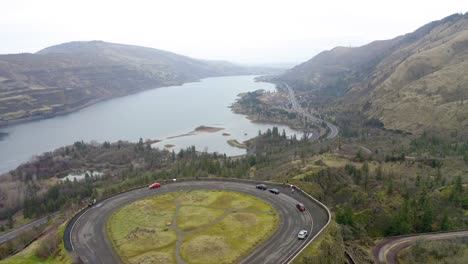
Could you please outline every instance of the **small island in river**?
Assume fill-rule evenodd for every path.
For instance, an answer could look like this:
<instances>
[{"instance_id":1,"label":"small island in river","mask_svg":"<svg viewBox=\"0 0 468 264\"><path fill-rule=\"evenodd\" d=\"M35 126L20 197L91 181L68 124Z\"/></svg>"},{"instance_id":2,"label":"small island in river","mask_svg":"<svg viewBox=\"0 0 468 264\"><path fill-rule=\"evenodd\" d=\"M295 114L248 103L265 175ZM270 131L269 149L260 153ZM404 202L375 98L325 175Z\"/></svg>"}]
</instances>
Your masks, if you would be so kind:
<instances>
[{"instance_id":1,"label":"small island in river","mask_svg":"<svg viewBox=\"0 0 468 264\"><path fill-rule=\"evenodd\" d=\"M167 139L170 139L179 137L190 136L195 135L199 133L214 133L225 129L223 128L217 127L213 127L201 125L201 126L196 127L194 130L187 133L175 136L168 137Z\"/></svg>"},{"instance_id":2,"label":"small island in river","mask_svg":"<svg viewBox=\"0 0 468 264\"><path fill-rule=\"evenodd\" d=\"M193 131L198 132L205 132L212 133L217 132L225 129L223 128L215 127L205 126L203 125L198 127Z\"/></svg>"}]
</instances>

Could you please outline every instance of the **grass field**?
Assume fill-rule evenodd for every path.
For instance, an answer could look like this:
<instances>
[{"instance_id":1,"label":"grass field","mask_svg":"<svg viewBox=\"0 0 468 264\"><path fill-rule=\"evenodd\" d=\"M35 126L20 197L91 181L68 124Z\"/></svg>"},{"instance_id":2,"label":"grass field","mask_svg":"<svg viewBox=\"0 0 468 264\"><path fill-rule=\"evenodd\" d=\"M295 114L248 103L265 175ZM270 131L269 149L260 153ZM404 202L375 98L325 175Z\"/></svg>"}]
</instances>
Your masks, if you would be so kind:
<instances>
[{"instance_id":1,"label":"grass field","mask_svg":"<svg viewBox=\"0 0 468 264\"><path fill-rule=\"evenodd\" d=\"M72 258L65 249L63 242L61 242L55 255L46 259L39 258L36 253L38 249L41 245L41 243L48 243L44 241L44 237L42 237L27 247L27 248L15 255L6 259L0 261L1 264L35 264L39 263L44 264L72 264L73 260ZM62 224L57 231L57 236L62 238L65 228L65 224Z\"/></svg>"},{"instance_id":2,"label":"grass field","mask_svg":"<svg viewBox=\"0 0 468 264\"><path fill-rule=\"evenodd\" d=\"M107 224L108 234L118 253L126 263L176 263L176 253L177 241L180 241L180 256L186 263L232 263L249 252L273 234L279 223L279 216L272 206L252 196L239 193L223 191L198 191L176 192L156 196L135 202L120 209L111 216Z\"/></svg>"}]
</instances>

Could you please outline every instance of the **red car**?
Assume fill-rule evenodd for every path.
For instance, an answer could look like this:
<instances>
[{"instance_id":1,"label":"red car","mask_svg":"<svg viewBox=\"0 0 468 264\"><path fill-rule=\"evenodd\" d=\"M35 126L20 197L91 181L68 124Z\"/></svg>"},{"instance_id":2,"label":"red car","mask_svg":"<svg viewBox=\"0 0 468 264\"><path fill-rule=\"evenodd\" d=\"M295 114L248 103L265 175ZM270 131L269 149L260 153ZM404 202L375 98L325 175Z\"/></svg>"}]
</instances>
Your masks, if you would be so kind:
<instances>
[{"instance_id":1,"label":"red car","mask_svg":"<svg viewBox=\"0 0 468 264\"><path fill-rule=\"evenodd\" d=\"M149 184L149 189L151 189L160 188L161 186L161 184L156 182L157 183L154 183L150 185Z\"/></svg>"},{"instance_id":2,"label":"red car","mask_svg":"<svg viewBox=\"0 0 468 264\"><path fill-rule=\"evenodd\" d=\"M299 204L296 204L297 209L302 212L306 210L304 205L301 203L297 203Z\"/></svg>"}]
</instances>

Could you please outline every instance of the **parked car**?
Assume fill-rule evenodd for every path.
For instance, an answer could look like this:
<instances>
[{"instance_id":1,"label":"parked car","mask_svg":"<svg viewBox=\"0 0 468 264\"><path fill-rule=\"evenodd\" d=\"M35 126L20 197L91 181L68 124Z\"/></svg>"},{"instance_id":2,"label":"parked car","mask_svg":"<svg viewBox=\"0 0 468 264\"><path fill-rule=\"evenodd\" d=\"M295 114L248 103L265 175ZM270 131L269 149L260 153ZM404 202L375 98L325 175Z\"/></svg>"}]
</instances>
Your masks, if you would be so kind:
<instances>
[{"instance_id":1,"label":"parked car","mask_svg":"<svg viewBox=\"0 0 468 264\"><path fill-rule=\"evenodd\" d=\"M267 186L264 184L258 184L257 183L256 188L262 190L267 190Z\"/></svg>"},{"instance_id":2,"label":"parked car","mask_svg":"<svg viewBox=\"0 0 468 264\"><path fill-rule=\"evenodd\" d=\"M298 239L306 239L308 235L308 231L306 230L301 230L298 234Z\"/></svg>"},{"instance_id":3,"label":"parked car","mask_svg":"<svg viewBox=\"0 0 468 264\"><path fill-rule=\"evenodd\" d=\"M96 199L92 199L94 200L90 200L88 203L88 207L92 207L97 204L95 203L97 202Z\"/></svg>"},{"instance_id":4,"label":"parked car","mask_svg":"<svg viewBox=\"0 0 468 264\"><path fill-rule=\"evenodd\" d=\"M274 188L268 190L270 191L270 192L275 194L279 194L280 192L278 189Z\"/></svg>"},{"instance_id":5,"label":"parked car","mask_svg":"<svg viewBox=\"0 0 468 264\"><path fill-rule=\"evenodd\" d=\"M149 189L151 189L160 188L161 186L161 184L156 182L157 183L154 183L150 185L149 184Z\"/></svg>"},{"instance_id":6,"label":"parked car","mask_svg":"<svg viewBox=\"0 0 468 264\"><path fill-rule=\"evenodd\" d=\"M298 210L302 212L306 210L305 206L301 203L297 203L296 206Z\"/></svg>"}]
</instances>

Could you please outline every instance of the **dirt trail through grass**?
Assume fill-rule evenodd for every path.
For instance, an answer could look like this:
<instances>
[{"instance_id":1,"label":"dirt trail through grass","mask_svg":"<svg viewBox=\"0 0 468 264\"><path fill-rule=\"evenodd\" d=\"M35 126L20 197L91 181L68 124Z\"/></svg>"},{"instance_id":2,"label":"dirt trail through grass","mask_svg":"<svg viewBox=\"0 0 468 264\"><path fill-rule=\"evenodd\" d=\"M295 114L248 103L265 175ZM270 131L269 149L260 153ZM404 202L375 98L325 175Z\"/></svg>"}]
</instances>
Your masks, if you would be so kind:
<instances>
[{"instance_id":1,"label":"dirt trail through grass","mask_svg":"<svg viewBox=\"0 0 468 264\"><path fill-rule=\"evenodd\" d=\"M272 230L276 229L279 221L277 212L268 204L253 197L238 193L213 191L207 192L193 191L172 193L171 198L163 195L158 201L158 196L139 202L143 205L168 203L163 206L171 209L165 213L165 223L145 216L138 216L138 210L132 209L134 219L146 218L145 223L137 220L139 224L137 228L156 228L174 231L175 238L171 244L164 244L165 252L173 252L173 262L184 264L188 261L192 263L217 263L221 258L228 262L234 262L240 257L251 250L256 244L265 239ZM157 254L161 248L155 247L149 247L147 251L134 253L127 244L137 244L139 239L137 235L129 236L135 228L127 228L123 235L120 227L114 224L125 215L118 211L111 219L109 232L111 237L120 232L120 239L114 239L117 252L129 263L137 262L145 255ZM238 237L239 234L246 235L252 233L258 234L249 243ZM205 250L212 253L207 255L214 255L213 259L206 258ZM218 232L221 225L227 228L225 232ZM199 245L197 241L204 240L209 244ZM220 250L213 249L213 245L217 246L222 245ZM251 231L264 228L263 231L255 232ZM157 232L153 235L157 237L162 235ZM146 212L151 215L157 216L157 214ZM130 204L129 208L136 205ZM127 241L128 237L133 240Z\"/></svg>"},{"instance_id":2,"label":"dirt trail through grass","mask_svg":"<svg viewBox=\"0 0 468 264\"><path fill-rule=\"evenodd\" d=\"M176 253L176 257L178 264L185 264L185 263L180 254L181 246L184 236L189 234L198 232L206 229L215 225L224 219L228 216L233 213L240 212L244 212L263 213L268 214L268 211L255 210L247 209L226 209L221 207L205 206L200 205L195 207L201 207L205 208L214 209L224 210L224 213L213 221L207 224L195 229L188 231L181 230L177 225L177 217L179 213L179 209L183 206L177 199L182 195L179 195L174 198L174 203L176 204L176 208L170 228L177 232Z\"/></svg>"},{"instance_id":3,"label":"dirt trail through grass","mask_svg":"<svg viewBox=\"0 0 468 264\"><path fill-rule=\"evenodd\" d=\"M177 232L176 250L175 248L175 250L177 263L180 264L185 264L185 263L181 257L180 254L180 250L182 242L183 235L183 231L178 228L177 225L177 219L178 213L181 207L180 203L176 199L180 197L178 196L177 195L174 199L174 203L176 204L176 209L173 216L173 220L171 226L169 227Z\"/></svg>"}]
</instances>

